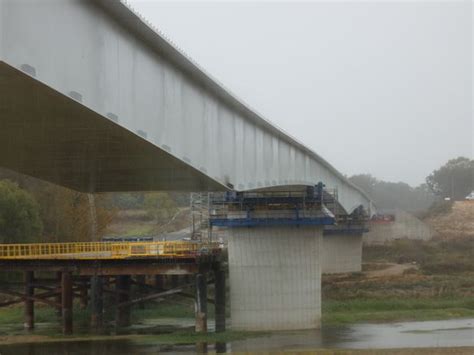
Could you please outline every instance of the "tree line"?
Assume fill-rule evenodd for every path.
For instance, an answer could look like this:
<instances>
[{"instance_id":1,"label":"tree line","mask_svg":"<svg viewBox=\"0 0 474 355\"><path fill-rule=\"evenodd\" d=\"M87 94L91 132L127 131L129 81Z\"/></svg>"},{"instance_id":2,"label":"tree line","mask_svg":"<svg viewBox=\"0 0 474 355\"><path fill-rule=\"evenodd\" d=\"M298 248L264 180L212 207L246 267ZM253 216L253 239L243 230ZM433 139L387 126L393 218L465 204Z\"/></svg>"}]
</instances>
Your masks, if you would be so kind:
<instances>
[{"instance_id":1,"label":"tree line","mask_svg":"<svg viewBox=\"0 0 474 355\"><path fill-rule=\"evenodd\" d=\"M370 196L378 208L382 210L401 209L411 212L419 212L427 209L436 201L448 198L452 200L463 200L468 194L474 190L474 160L464 157L459 157L450 160L427 176L424 183L416 187L412 187L406 183L402 182L389 182L380 180L369 174L360 174L349 177L349 180L362 189Z\"/></svg>"}]
</instances>

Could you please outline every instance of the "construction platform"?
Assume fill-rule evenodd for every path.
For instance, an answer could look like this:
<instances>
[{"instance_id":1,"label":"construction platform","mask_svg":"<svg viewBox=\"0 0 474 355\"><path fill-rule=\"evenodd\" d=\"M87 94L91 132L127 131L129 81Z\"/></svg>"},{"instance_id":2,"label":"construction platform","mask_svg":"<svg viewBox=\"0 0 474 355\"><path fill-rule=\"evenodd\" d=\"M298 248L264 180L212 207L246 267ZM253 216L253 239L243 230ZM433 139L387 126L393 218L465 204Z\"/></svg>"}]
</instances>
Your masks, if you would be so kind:
<instances>
[{"instance_id":1,"label":"construction platform","mask_svg":"<svg viewBox=\"0 0 474 355\"><path fill-rule=\"evenodd\" d=\"M178 294L194 297L196 306L196 331L207 331L207 283L215 283L216 331L225 331L225 274L221 267L221 249L217 243L186 242L115 242L0 244L0 272L24 272L24 282L1 282L0 293L11 297L0 303L1 308L17 303L24 303L25 313L25 329L34 329L34 303L39 302L56 308L61 321L64 334L71 334L73 330L73 303L75 298L85 307L89 306L91 314L91 329L99 330L103 328L104 301L102 296L104 292L114 294L115 302L106 306L115 308L116 316L115 326L121 327L130 325L130 314L132 305L142 305L146 302L161 300L166 297ZM186 290L193 289L194 295Z\"/></svg>"}]
</instances>

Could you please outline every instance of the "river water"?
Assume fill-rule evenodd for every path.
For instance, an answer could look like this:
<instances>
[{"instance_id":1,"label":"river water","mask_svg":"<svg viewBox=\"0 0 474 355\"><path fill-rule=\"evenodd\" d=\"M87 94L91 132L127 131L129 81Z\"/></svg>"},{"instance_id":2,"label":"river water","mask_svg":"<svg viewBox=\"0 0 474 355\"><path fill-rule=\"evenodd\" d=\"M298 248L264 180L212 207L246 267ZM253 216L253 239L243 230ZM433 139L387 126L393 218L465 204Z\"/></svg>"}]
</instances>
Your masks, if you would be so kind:
<instances>
[{"instance_id":1,"label":"river water","mask_svg":"<svg viewBox=\"0 0 474 355\"><path fill-rule=\"evenodd\" d=\"M367 349L390 348L443 347L474 346L474 319L448 320L420 322L404 322L385 324L357 324L345 327L324 327L320 330L283 332L275 332L265 336L230 342L226 344L207 344L209 351L229 352L242 351L248 352L257 351L284 351L325 348L334 349ZM194 353L200 344L185 344L161 345L148 340L143 342L131 340L63 342L48 343L17 344L0 346L0 355L20 355L25 354L32 355L75 354L120 355L170 353Z\"/></svg>"}]
</instances>

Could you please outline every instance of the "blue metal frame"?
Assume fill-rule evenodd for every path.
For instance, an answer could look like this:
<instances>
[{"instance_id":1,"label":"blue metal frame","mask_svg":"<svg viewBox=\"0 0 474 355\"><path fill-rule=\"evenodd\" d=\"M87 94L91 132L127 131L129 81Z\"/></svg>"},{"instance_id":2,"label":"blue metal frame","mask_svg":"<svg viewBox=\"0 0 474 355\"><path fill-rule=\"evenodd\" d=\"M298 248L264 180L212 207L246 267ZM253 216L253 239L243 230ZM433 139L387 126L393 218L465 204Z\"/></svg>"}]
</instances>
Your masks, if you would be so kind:
<instances>
[{"instance_id":1,"label":"blue metal frame","mask_svg":"<svg viewBox=\"0 0 474 355\"><path fill-rule=\"evenodd\" d=\"M335 218L331 217L316 217L312 218L242 218L234 219L222 218L210 219L210 226L229 227L248 227L271 226L280 226L284 225L291 226L296 226L333 225L335 222Z\"/></svg>"},{"instance_id":2,"label":"blue metal frame","mask_svg":"<svg viewBox=\"0 0 474 355\"><path fill-rule=\"evenodd\" d=\"M350 228L330 229L326 229L322 232L324 236L334 235L338 235L342 234L347 235L354 235L359 236L365 233L369 232L369 229L365 227L360 227L362 228Z\"/></svg>"}]
</instances>

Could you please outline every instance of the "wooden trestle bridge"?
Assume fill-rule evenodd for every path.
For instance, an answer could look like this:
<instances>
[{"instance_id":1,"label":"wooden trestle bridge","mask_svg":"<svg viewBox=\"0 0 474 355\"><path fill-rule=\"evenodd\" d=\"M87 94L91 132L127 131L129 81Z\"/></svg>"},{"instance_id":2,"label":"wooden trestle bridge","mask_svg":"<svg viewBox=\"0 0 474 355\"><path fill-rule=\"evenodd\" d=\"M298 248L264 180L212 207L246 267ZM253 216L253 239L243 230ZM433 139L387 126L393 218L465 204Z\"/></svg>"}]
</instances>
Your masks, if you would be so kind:
<instances>
[{"instance_id":1,"label":"wooden trestle bridge","mask_svg":"<svg viewBox=\"0 0 474 355\"><path fill-rule=\"evenodd\" d=\"M181 242L92 242L84 243L0 244L0 271L19 271L24 273L24 282L3 282L0 288L0 293L9 296L8 300L0 302L0 308L18 303L24 303L24 324L26 329L34 329L34 306L36 302L46 304L55 308L61 321L63 334L73 334L73 303L76 298L81 306L90 309L91 329L100 332L103 328L104 301L103 294L108 293L114 295L114 305L106 305L115 308L115 323L118 328L130 325L130 312L133 305L142 305L146 302L177 294L194 297L196 306L196 331L203 332L207 331L207 302L212 301L215 305L216 331L225 331L225 273L221 266L219 245L215 243ZM215 283L215 291L214 300L207 300L207 285L210 281ZM194 295L188 292L188 288L195 289Z\"/></svg>"}]
</instances>

